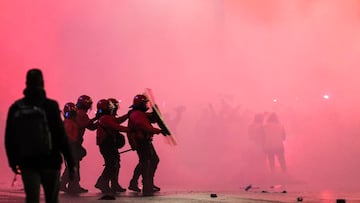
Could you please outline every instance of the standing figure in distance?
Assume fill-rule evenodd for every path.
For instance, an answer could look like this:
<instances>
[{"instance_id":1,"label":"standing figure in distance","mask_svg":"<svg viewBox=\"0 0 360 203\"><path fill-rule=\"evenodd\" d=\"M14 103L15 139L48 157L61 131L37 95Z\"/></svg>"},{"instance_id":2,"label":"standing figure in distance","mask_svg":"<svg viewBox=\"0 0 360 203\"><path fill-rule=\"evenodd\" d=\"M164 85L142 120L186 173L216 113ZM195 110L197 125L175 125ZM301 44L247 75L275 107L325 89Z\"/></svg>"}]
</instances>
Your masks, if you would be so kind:
<instances>
[{"instance_id":1,"label":"standing figure in distance","mask_svg":"<svg viewBox=\"0 0 360 203\"><path fill-rule=\"evenodd\" d=\"M265 137L264 142L264 150L267 155L267 158L269 162L270 168L272 172L275 170L275 156L278 160L280 165L283 172L286 172L287 169L286 164L284 152L284 147L283 143L286 137L284 127L280 122L276 113L272 112L268 117L264 126Z\"/></svg>"},{"instance_id":2,"label":"standing figure in distance","mask_svg":"<svg viewBox=\"0 0 360 203\"><path fill-rule=\"evenodd\" d=\"M129 107L132 108L128 113L129 118L128 122L129 132L127 136L132 149L136 150L139 160L139 162L134 171L134 174L130 182L130 188L133 188L136 192L137 184L137 179L139 178L139 174L141 174L143 179L143 192L142 190L144 196L151 196L156 191L161 189L154 185L154 176L159 162L159 158L152 143L153 135L156 134L162 133L162 130L154 127L150 124L154 122L150 113L145 113L148 111L149 107L148 108L149 101L145 95L140 94L135 96L133 100L133 105Z\"/></svg>"},{"instance_id":3,"label":"standing figure in distance","mask_svg":"<svg viewBox=\"0 0 360 203\"><path fill-rule=\"evenodd\" d=\"M256 167L257 170L261 170L266 168L266 156L264 150L265 133L264 129L264 125L263 120L264 122L264 116L261 112L257 114L256 113L252 122L248 127L248 133L249 139L253 142L254 146L254 149L253 156L256 160L256 164L252 167Z\"/></svg>"},{"instance_id":4,"label":"standing figure in distance","mask_svg":"<svg viewBox=\"0 0 360 203\"><path fill-rule=\"evenodd\" d=\"M264 115L259 113L254 116L254 120L253 121L248 127L248 135L251 141L252 140L263 152L264 139L265 135L263 123L264 117Z\"/></svg>"},{"instance_id":5,"label":"standing figure in distance","mask_svg":"<svg viewBox=\"0 0 360 203\"><path fill-rule=\"evenodd\" d=\"M40 185L42 185L44 190L45 198L46 203L58 203L60 171L62 162L62 154L69 169L70 177L74 175L74 163L67 137L60 114L59 106L57 101L47 98L45 93L43 75L41 69L31 69L27 72L26 79L26 87L24 91L24 97L12 104L9 110L6 123L5 142L5 146L9 164L14 173L18 174L21 173L23 183L26 196L26 203L36 203L40 202ZM35 119L27 120L23 125L30 123L26 132L22 132L22 127L16 124L15 119L20 110L26 107L30 107L41 112L45 112L45 122L39 123L32 123ZM50 133L47 140L50 145L48 153L44 153L34 154L37 149L29 151L23 151L33 146L38 137L47 133L40 133L32 134L32 132L41 129L37 127L32 128L32 124L37 124L34 126L42 126L46 131ZM28 137L32 137L33 140L28 140ZM19 156L22 151L24 156ZM30 132L29 129L35 130Z\"/></svg>"}]
</instances>

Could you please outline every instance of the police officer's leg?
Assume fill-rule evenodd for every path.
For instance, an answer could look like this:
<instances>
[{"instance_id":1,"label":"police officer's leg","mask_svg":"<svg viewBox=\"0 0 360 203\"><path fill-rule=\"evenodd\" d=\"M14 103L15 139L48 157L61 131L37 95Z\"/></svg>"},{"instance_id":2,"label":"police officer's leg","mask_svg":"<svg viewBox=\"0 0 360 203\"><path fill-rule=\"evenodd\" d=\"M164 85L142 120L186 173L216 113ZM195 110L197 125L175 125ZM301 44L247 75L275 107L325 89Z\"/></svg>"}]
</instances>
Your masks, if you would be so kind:
<instances>
[{"instance_id":1,"label":"police officer's leg","mask_svg":"<svg viewBox=\"0 0 360 203\"><path fill-rule=\"evenodd\" d=\"M160 161L155 149L153 145L151 144L150 148L151 152L151 174L153 181L154 179L154 178L159 162ZM153 190L156 191L160 191L160 188L153 183Z\"/></svg>"},{"instance_id":2,"label":"police officer's leg","mask_svg":"<svg viewBox=\"0 0 360 203\"><path fill-rule=\"evenodd\" d=\"M74 186L75 186L76 180L77 182L79 178L78 172L79 174L79 160L77 150L78 152L77 147L78 145L74 143L71 143L70 146L71 152L73 156L74 162L75 162L74 167L77 174L74 174L74 179L70 181L69 176L69 170L67 165L65 162L65 169L63 174L61 178L60 186L60 190L66 192L74 193L76 189ZM70 192L69 190L70 188Z\"/></svg>"},{"instance_id":3,"label":"police officer's leg","mask_svg":"<svg viewBox=\"0 0 360 203\"><path fill-rule=\"evenodd\" d=\"M127 190L123 188L122 188L118 182L119 175L120 169L120 156L118 151L116 147L114 147L113 157L114 167L114 171L113 169L110 181L111 179L111 189L115 192L124 192Z\"/></svg>"},{"instance_id":4,"label":"police officer's leg","mask_svg":"<svg viewBox=\"0 0 360 203\"><path fill-rule=\"evenodd\" d=\"M114 163L113 159L112 158L111 152L106 145L102 146L101 144L100 149L100 151L104 159L105 165L105 166L102 173L98 179L95 185L95 187L99 189L103 192L110 192L110 189L109 184L113 169Z\"/></svg>"},{"instance_id":5,"label":"police officer's leg","mask_svg":"<svg viewBox=\"0 0 360 203\"><path fill-rule=\"evenodd\" d=\"M139 192L141 191L139 187L138 186L138 180L142 172L142 165L140 161L140 159L134 170L132 179L130 180L129 189L134 191Z\"/></svg>"},{"instance_id":6,"label":"police officer's leg","mask_svg":"<svg viewBox=\"0 0 360 203\"><path fill-rule=\"evenodd\" d=\"M134 170L133 176L131 180L131 183L134 183L134 185L138 185L138 181L140 177L142 170L142 165L140 161L140 159Z\"/></svg>"},{"instance_id":7,"label":"police officer's leg","mask_svg":"<svg viewBox=\"0 0 360 203\"><path fill-rule=\"evenodd\" d=\"M149 159L145 160L143 160L142 163L143 167L142 168L143 186L143 195L152 195L153 191L153 178L151 174L151 160Z\"/></svg>"},{"instance_id":8,"label":"police officer's leg","mask_svg":"<svg viewBox=\"0 0 360 203\"><path fill-rule=\"evenodd\" d=\"M79 170L78 172L79 168L80 160L75 160L75 164L74 167L76 168L75 171L75 172L73 180L69 181L68 188L67 192L72 193L79 193L84 192L86 191L82 191L79 184L80 179L79 174Z\"/></svg>"},{"instance_id":9,"label":"police officer's leg","mask_svg":"<svg viewBox=\"0 0 360 203\"><path fill-rule=\"evenodd\" d=\"M151 166L151 171L153 177L157 169L159 162L160 161L155 149L151 143L150 147L151 157L151 161L152 165Z\"/></svg>"},{"instance_id":10,"label":"police officer's leg","mask_svg":"<svg viewBox=\"0 0 360 203\"><path fill-rule=\"evenodd\" d=\"M152 172L153 174L151 159L152 154L150 146L151 146L150 143L144 143L144 144L138 147L138 153L142 166L143 187L143 195L147 196L148 195L152 195L153 193L153 179Z\"/></svg>"},{"instance_id":11,"label":"police officer's leg","mask_svg":"<svg viewBox=\"0 0 360 203\"><path fill-rule=\"evenodd\" d=\"M120 168L120 164L117 162L115 162L113 168L113 172L110 179L112 188L119 186L118 180Z\"/></svg>"},{"instance_id":12,"label":"police officer's leg","mask_svg":"<svg viewBox=\"0 0 360 203\"><path fill-rule=\"evenodd\" d=\"M60 191L64 191L64 193L67 189L67 185L69 182L69 172L68 167L66 162L65 164L65 168L63 173L61 177L60 186Z\"/></svg>"}]
</instances>

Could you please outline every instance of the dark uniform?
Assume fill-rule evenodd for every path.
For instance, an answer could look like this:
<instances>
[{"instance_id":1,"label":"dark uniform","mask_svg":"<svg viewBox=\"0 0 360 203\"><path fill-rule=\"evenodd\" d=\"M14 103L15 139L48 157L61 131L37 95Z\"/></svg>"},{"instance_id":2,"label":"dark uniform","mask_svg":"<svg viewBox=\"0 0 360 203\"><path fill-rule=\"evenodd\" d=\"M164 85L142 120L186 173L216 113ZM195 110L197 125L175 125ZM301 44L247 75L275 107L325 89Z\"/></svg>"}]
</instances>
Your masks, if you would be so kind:
<instances>
[{"instance_id":1,"label":"dark uniform","mask_svg":"<svg viewBox=\"0 0 360 203\"><path fill-rule=\"evenodd\" d=\"M79 183L80 179L80 175L79 170L80 166L80 162L85 155L87 151L84 149L79 141L78 135L79 131L78 126L76 122L76 107L74 103L69 102L64 105L63 114L64 112L64 126L67 133L70 145L71 151L73 155L76 169L73 180L69 180L69 169L67 164L61 178L60 186L60 190L69 193L75 194L85 192L87 192L87 190L81 188Z\"/></svg>"},{"instance_id":2,"label":"dark uniform","mask_svg":"<svg viewBox=\"0 0 360 203\"><path fill-rule=\"evenodd\" d=\"M146 196L153 195L154 189L154 176L159 162L159 158L152 143L152 139L154 134L158 134L162 132L161 130L152 126L151 123L152 123L148 113L145 113L148 109L147 105L148 101L144 95L136 95L134 99L133 105L131 106L132 110L129 111L128 116L129 116L128 125L130 131L128 134L128 139L131 147L137 151L139 162L134 171L134 175L130 183L130 187L137 185L137 179L139 175L140 171L143 179L143 195Z\"/></svg>"},{"instance_id":3,"label":"dark uniform","mask_svg":"<svg viewBox=\"0 0 360 203\"><path fill-rule=\"evenodd\" d=\"M122 188L118 182L119 171L120 167L120 156L116 145L114 139L116 133L121 132L127 132L128 128L120 125L117 121L112 112L113 112L115 107L113 103L108 100L103 99L98 102L98 118L99 116L98 124L96 142L99 147L100 152L104 158L105 166L102 173L98 179L95 187L99 189L104 193L111 192L125 192L127 189Z\"/></svg>"},{"instance_id":4,"label":"dark uniform","mask_svg":"<svg viewBox=\"0 0 360 203\"><path fill-rule=\"evenodd\" d=\"M90 97L86 95L81 95L78 99L76 105L76 116L74 120L76 124L77 130L76 134L71 133L73 139L72 142L72 150L74 158L75 156L76 166L75 164L77 174L74 180L70 182L67 176L62 176L60 187L60 190L74 194L79 193L84 193L88 192L88 190L80 186L80 161L87 155L86 149L82 146L84 139L83 137L86 129L92 130L96 130L96 124L94 123L95 119L90 119L87 113L92 106L92 101ZM68 187L65 186L69 183Z\"/></svg>"}]
</instances>

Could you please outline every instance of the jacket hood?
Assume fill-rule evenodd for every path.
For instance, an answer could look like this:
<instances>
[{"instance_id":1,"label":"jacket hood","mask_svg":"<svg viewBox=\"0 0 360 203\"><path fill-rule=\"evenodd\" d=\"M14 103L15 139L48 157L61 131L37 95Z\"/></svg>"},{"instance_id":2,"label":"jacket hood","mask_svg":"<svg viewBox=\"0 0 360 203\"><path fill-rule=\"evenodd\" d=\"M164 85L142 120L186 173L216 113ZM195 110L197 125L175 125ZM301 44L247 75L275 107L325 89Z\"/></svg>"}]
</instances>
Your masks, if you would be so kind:
<instances>
[{"instance_id":1,"label":"jacket hood","mask_svg":"<svg viewBox=\"0 0 360 203\"><path fill-rule=\"evenodd\" d=\"M25 97L25 102L31 104L35 105L39 105L43 104L46 99L46 94L45 90L41 87L26 87L28 88L24 89L23 93Z\"/></svg>"}]
</instances>

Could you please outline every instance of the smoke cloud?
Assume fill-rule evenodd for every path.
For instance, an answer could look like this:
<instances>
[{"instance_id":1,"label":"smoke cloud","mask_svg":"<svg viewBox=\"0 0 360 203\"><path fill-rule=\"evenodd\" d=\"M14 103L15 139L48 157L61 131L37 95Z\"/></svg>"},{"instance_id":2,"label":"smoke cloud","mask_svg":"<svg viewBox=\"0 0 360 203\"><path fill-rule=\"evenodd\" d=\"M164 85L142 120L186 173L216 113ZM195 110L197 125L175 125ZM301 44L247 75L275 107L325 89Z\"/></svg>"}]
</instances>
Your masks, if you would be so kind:
<instances>
[{"instance_id":1,"label":"smoke cloud","mask_svg":"<svg viewBox=\"0 0 360 203\"><path fill-rule=\"evenodd\" d=\"M178 147L168 146L161 135L153 139L161 161L154 181L162 187L183 190L237 190L249 184L266 185L280 184L318 189L350 190L355 188L359 177L360 131L358 86L360 42L360 3L356 0L289 1L285 0L264 1L258 0L211 0L181 1L171 0L85 1L31 2L19 0L0 3L0 62L1 69L0 82L1 99L0 112L0 129L4 132L7 109L14 100L20 98L25 85L25 73L30 68L37 67L43 70L47 95L57 100L61 106L70 101L75 102L78 96L86 94L92 97L94 105L89 117L94 116L98 99L113 97L121 100L119 114L127 113L133 97L148 87L154 91L157 102L178 142ZM247 134L247 129L255 113L276 112L286 131L285 152L288 169L286 174L281 173L278 165L276 173L270 173L267 164ZM101 172L103 161L95 142L95 132L86 131L84 144L89 154L81 163L82 186L92 188ZM130 152L121 155L120 185L127 186L137 161L136 153ZM10 183L11 171L6 162L5 150L1 150L0 157L2 161L1 171L10 175L1 177L0 182Z\"/></svg>"}]
</instances>

